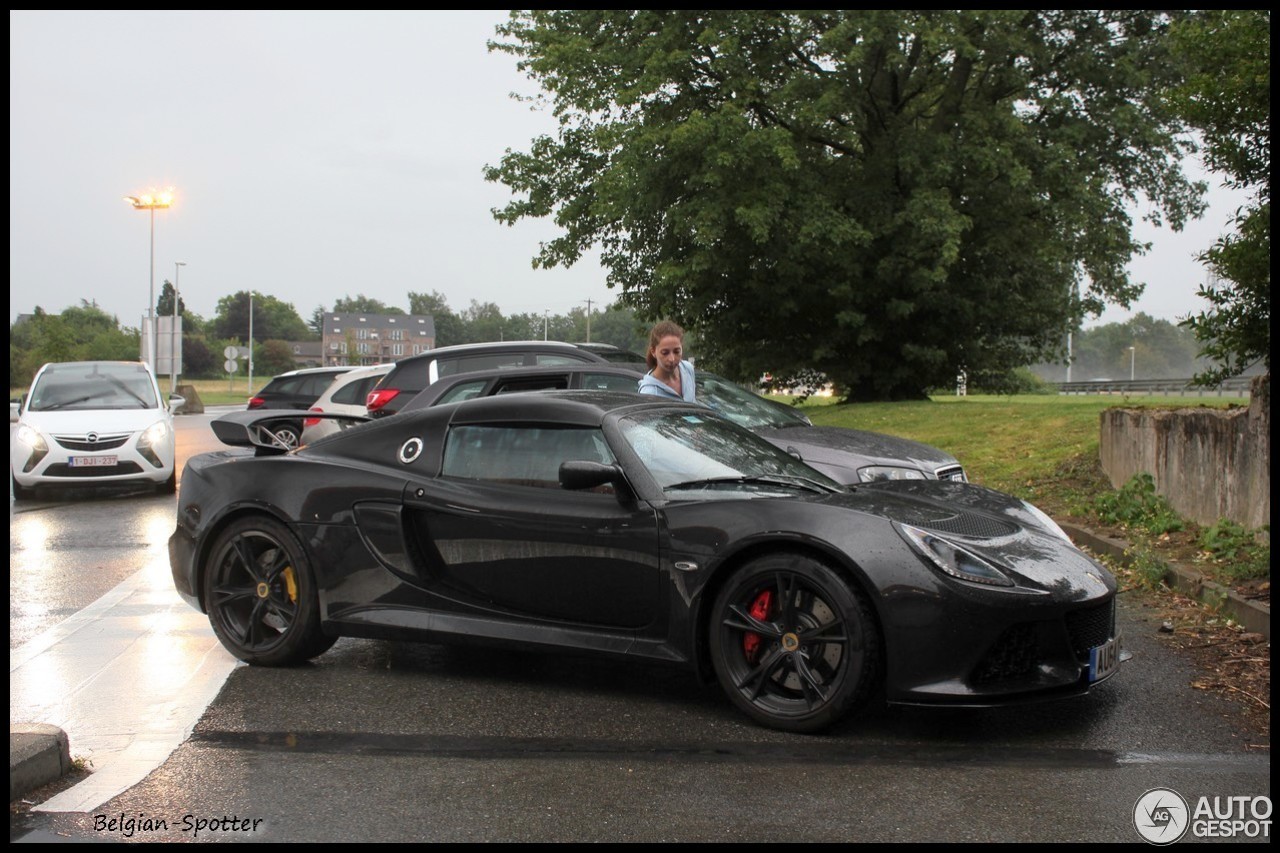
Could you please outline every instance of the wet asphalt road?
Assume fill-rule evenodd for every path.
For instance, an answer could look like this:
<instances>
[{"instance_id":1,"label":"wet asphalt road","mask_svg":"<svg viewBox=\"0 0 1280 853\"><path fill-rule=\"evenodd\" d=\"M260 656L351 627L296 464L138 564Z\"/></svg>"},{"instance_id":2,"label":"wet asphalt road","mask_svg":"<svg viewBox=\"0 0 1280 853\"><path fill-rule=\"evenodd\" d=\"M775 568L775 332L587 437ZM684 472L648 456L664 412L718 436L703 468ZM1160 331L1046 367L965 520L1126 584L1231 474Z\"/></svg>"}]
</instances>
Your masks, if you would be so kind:
<instances>
[{"instance_id":1,"label":"wet asphalt road","mask_svg":"<svg viewBox=\"0 0 1280 853\"><path fill-rule=\"evenodd\" d=\"M886 708L877 703L825 736L789 736L750 725L718 692L683 672L653 665L420 644L344 639L312 665L282 671L236 666L182 744L136 785L87 811L11 816L11 839L282 841L1140 841L1133 824L1136 799L1153 787L1173 788L1187 798L1270 795L1269 754L1250 750L1223 702L1189 686L1193 674L1155 635L1160 621L1122 598L1120 617L1132 660L1089 697L1016 708L977 711ZM15 649L130 576L130 567L153 565L172 527L173 498L134 496L11 512L11 690Z\"/></svg>"}]
</instances>

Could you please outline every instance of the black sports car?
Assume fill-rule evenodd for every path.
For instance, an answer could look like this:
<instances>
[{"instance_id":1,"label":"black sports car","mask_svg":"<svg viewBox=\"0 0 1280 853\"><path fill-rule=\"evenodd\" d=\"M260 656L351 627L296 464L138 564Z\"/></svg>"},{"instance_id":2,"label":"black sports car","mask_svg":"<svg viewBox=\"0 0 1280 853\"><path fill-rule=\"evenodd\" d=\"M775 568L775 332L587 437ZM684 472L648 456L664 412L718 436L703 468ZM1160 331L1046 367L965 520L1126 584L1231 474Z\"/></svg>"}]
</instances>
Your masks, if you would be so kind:
<instances>
[{"instance_id":1,"label":"black sports car","mask_svg":"<svg viewBox=\"0 0 1280 853\"><path fill-rule=\"evenodd\" d=\"M1022 500L966 483L906 479L865 487L846 487L705 408L611 392L567 391L492 397L429 408L354 427L285 454L271 436L271 412L239 412L213 422L219 438L237 449L194 457L184 471L170 555L177 590L208 615L218 637L235 656L256 665L288 665L320 655L340 636L439 641L455 639L648 658L686 665L719 682L733 703L765 726L811 732L835 722L882 685L888 702L976 706L1080 693L1116 672L1115 582L1108 572L1072 545L1051 520Z\"/></svg>"}]
</instances>

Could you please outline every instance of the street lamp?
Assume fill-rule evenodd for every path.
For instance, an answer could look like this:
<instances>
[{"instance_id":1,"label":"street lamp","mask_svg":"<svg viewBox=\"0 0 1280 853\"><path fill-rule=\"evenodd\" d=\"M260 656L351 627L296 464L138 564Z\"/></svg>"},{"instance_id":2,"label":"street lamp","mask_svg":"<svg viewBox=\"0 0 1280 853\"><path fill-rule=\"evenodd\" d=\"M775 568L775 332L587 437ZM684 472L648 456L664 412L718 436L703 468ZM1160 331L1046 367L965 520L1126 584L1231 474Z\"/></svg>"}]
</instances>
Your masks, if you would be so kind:
<instances>
[{"instance_id":1,"label":"street lamp","mask_svg":"<svg viewBox=\"0 0 1280 853\"><path fill-rule=\"evenodd\" d=\"M155 305L154 272L154 214L156 209L166 209L171 206L173 198L172 191L154 192L138 196L125 196L124 200L130 203L134 209L150 211L150 287L147 317L149 341L148 358L153 375L156 371L157 347L157 331Z\"/></svg>"},{"instance_id":2,"label":"street lamp","mask_svg":"<svg viewBox=\"0 0 1280 853\"><path fill-rule=\"evenodd\" d=\"M1136 346L1129 346L1129 350L1131 354L1131 381L1135 381L1136 350Z\"/></svg>"},{"instance_id":3,"label":"street lamp","mask_svg":"<svg viewBox=\"0 0 1280 853\"><path fill-rule=\"evenodd\" d=\"M178 338L179 296L179 279L180 267L185 266L186 262L175 262L175 272L173 302L173 324L171 330L171 359L170 364L171 386L171 393L176 393L176 383L178 346L177 342Z\"/></svg>"}]
</instances>

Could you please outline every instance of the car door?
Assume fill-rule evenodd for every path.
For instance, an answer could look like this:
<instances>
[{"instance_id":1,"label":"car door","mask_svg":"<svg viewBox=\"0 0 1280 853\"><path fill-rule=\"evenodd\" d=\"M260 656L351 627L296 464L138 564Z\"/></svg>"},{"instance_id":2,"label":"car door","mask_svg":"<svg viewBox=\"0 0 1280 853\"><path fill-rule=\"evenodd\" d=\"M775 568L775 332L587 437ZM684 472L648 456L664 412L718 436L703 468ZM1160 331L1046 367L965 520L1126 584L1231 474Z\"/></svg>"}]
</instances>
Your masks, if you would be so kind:
<instances>
[{"instance_id":1,"label":"car door","mask_svg":"<svg viewBox=\"0 0 1280 853\"><path fill-rule=\"evenodd\" d=\"M660 618L657 514L645 503L620 499L609 486L590 491L567 491L558 484L559 463L574 460L613 462L613 457L600 429L541 424L454 424L446 436L441 473L428 487L410 491L406 501L425 576L455 601L527 619L555 620L576 625L635 632Z\"/></svg>"}]
</instances>

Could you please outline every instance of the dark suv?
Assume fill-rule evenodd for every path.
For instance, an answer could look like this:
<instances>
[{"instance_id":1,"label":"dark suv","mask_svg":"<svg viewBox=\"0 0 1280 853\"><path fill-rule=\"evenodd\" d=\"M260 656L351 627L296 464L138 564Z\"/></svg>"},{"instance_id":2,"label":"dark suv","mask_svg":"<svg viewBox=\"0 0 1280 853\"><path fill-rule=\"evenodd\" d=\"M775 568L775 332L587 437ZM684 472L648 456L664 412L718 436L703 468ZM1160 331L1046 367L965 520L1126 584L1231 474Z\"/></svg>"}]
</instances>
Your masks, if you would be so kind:
<instances>
[{"instance_id":1,"label":"dark suv","mask_svg":"<svg viewBox=\"0 0 1280 853\"><path fill-rule=\"evenodd\" d=\"M512 342L467 344L443 347L400 360L396 365L369 394L366 403L369 416L379 418L395 414L420 392L443 377L477 371L536 366L555 366L591 363L644 365L644 358L636 353L597 343L580 344L544 341L518 341Z\"/></svg>"}]
</instances>

